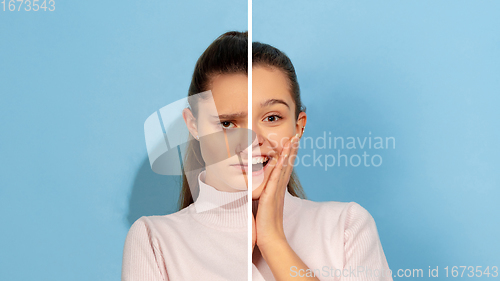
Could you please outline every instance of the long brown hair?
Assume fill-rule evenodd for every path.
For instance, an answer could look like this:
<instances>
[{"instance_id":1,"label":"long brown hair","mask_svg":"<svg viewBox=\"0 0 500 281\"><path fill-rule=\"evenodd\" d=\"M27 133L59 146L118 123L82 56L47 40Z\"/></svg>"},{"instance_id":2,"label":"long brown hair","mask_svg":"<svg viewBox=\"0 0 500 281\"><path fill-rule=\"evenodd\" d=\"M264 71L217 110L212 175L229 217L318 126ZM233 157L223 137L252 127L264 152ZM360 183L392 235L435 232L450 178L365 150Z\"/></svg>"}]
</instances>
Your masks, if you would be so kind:
<instances>
[{"instance_id":1,"label":"long brown hair","mask_svg":"<svg viewBox=\"0 0 500 281\"><path fill-rule=\"evenodd\" d=\"M195 66L194 71L188 93L188 100L193 116L197 119L197 103L190 100L189 97L208 90L212 79L215 75L241 73L248 75L248 32L243 32L231 31L223 34L214 41L210 45L199 58ZM290 91L295 103L295 117L297 119L300 112L305 112L306 108L302 104L300 97L300 90L294 67L289 58L282 52L276 48L264 43L256 42L252 42L252 62L254 66L258 65L265 66L281 70L285 74L289 81ZM194 202L193 198L196 197L199 190L197 179L188 179L182 168L182 185L178 205L180 210L188 206ZM200 143L189 136L190 140L186 149L186 155L184 161L184 165L189 165L188 169L192 171L203 168L205 164L201 155ZM290 194L297 197L306 199L306 197L297 175L293 169L287 188ZM190 187L188 181L195 185Z\"/></svg>"}]
</instances>

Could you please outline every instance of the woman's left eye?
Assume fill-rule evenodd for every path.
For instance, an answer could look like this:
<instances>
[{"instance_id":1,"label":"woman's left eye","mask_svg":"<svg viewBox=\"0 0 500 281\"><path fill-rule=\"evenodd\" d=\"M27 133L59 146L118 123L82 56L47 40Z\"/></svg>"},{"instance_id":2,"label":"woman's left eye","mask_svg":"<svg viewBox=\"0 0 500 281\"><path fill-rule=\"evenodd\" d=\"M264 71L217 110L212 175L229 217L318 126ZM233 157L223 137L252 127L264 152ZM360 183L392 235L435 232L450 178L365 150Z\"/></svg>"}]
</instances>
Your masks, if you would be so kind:
<instances>
[{"instance_id":1,"label":"woman's left eye","mask_svg":"<svg viewBox=\"0 0 500 281\"><path fill-rule=\"evenodd\" d=\"M277 115L272 115L267 117L264 119L269 121L267 122L275 122L281 119L281 116Z\"/></svg>"}]
</instances>

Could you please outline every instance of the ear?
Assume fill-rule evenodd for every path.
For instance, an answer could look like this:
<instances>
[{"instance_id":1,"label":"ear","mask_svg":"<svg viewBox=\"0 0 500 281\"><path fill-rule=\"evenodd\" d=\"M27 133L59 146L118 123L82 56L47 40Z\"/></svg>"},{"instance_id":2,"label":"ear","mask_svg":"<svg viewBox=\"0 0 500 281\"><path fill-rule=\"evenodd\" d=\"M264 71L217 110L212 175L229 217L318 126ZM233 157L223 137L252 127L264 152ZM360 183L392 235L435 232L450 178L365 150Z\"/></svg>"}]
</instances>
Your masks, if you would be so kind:
<instances>
[{"instance_id":1,"label":"ear","mask_svg":"<svg viewBox=\"0 0 500 281\"><path fill-rule=\"evenodd\" d=\"M196 119L189 108L185 108L182 113L182 115L187 127L191 134L195 139L198 139L198 132L197 128Z\"/></svg>"},{"instance_id":2,"label":"ear","mask_svg":"<svg viewBox=\"0 0 500 281\"><path fill-rule=\"evenodd\" d=\"M303 135L307 120L307 114L304 112L300 112L296 123L296 128L295 133L299 135L300 139Z\"/></svg>"}]
</instances>

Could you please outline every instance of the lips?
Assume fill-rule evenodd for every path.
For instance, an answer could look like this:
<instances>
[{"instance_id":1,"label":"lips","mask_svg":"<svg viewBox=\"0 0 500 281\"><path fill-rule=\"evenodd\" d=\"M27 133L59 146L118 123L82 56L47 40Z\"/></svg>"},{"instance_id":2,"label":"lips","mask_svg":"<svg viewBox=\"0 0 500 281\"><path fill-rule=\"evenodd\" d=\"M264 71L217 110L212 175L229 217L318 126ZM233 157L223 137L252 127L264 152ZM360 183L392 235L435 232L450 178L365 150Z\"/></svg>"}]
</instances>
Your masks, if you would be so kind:
<instances>
[{"instance_id":1,"label":"lips","mask_svg":"<svg viewBox=\"0 0 500 281\"><path fill-rule=\"evenodd\" d=\"M267 165L272 159L272 157L267 155L261 155L255 156L255 154L253 158L252 156L252 174L253 176L257 176L263 173ZM239 171L248 172L248 161L246 161L242 164L234 164L230 166L237 168Z\"/></svg>"},{"instance_id":2,"label":"lips","mask_svg":"<svg viewBox=\"0 0 500 281\"><path fill-rule=\"evenodd\" d=\"M272 158L272 156L263 154L258 154L260 155L253 155L252 160L252 165L265 164L267 164ZM248 164L248 162L245 158L245 161L244 159L240 165L240 163L236 164L232 164L231 166L247 166Z\"/></svg>"}]
</instances>

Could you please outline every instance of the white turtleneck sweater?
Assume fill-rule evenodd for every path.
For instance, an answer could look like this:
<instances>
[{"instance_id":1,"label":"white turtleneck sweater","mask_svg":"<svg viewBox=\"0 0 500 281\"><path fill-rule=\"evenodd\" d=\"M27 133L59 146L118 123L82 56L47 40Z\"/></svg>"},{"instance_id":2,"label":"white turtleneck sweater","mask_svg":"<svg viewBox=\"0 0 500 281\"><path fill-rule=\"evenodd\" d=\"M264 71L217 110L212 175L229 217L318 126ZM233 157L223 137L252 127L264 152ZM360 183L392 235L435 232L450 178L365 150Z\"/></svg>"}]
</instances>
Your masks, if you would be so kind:
<instances>
[{"instance_id":1,"label":"white turtleneck sweater","mask_svg":"<svg viewBox=\"0 0 500 281\"><path fill-rule=\"evenodd\" d=\"M169 215L141 217L132 225L127 235L124 247L122 270L122 281L187 281L194 280L213 281L232 281L247 280L248 244L247 191L235 192L222 192L204 183L205 170L198 177L200 192L196 202L180 211ZM284 205L284 229L288 243L311 271L302 273L295 268L290 269L290 277L315 276L320 280L392 280L391 274L387 274L388 265L378 235L375 223L371 215L357 203L329 202L315 202L294 197L287 190ZM252 280L275 280L268 265L256 249L253 254Z\"/></svg>"}]
</instances>

